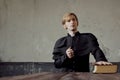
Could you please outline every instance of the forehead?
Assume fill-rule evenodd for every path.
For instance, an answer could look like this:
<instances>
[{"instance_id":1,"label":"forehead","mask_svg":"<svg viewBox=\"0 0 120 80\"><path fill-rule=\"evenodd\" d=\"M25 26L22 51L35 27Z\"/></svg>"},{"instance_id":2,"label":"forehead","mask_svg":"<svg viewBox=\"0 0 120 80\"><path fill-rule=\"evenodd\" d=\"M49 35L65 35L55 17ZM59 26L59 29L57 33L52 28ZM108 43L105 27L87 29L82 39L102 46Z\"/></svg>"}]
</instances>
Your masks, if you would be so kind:
<instances>
[{"instance_id":1,"label":"forehead","mask_svg":"<svg viewBox=\"0 0 120 80\"><path fill-rule=\"evenodd\" d=\"M73 15L69 15L64 18L66 20L76 19L77 18Z\"/></svg>"}]
</instances>

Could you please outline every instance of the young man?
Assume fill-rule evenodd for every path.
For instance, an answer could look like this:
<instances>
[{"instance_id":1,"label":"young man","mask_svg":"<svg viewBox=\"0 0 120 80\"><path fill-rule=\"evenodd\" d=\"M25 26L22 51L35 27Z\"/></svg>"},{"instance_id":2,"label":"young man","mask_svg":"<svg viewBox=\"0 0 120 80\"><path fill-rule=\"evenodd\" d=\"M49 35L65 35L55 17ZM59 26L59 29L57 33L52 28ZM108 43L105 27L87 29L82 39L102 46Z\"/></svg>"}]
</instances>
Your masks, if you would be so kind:
<instances>
[{"instance_id":1,"label":"young man","mask_svg":"<svg viewBox=\"0 0 120 80\"><path fill-rule=\"evenodd\" d=\"M91 52L92 54L96 60L96 64L103 65L107 65L112 63L107 62L107 60L104 54L100 48L99 47L99 43L98 45L97 39L93 34L89 33L81 33L77 30L78 26L78 20L77 16L73 13L68 13L63 16L62 24L63 26L67 31L68 35L57 40L55 45L54 48L53 55L54 63L56 68L62 68L63 71L68 72L89 72L89 56Z\"/></svg>"}]
</instances>

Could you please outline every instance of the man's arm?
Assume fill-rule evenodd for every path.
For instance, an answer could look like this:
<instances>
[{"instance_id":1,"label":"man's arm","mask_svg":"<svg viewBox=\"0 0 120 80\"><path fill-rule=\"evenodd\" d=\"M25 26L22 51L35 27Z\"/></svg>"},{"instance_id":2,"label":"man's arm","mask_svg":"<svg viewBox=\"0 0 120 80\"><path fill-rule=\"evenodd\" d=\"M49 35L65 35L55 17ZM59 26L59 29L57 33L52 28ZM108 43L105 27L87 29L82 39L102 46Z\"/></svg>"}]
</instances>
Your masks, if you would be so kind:
<instances>
[{"instance_id":1,"label":"man's arm","mask_svg":"<svg viewBox=\"0 0 120 80\"><path fill-rule=\"evenodd\" d=\"M99 44L96 37L92 34L90 34L91 46L92 47L91 52L94 57L96 61L95 65L96 64L102 65L103 63L103 65L110 64L112 64L108 62L102 50L100 49Z\"/></svg>"},{"instance_id":2,"label":"man's arm","mask_svg":"<svg viewBox=\"0 0 120 80\"><path fill-rule=\"evenodd\" d=\"M69 53L69 49L68 51L67 47L64 46L64 40L62 39L61 41L61 39L57 41L54 47L53 56L54 63L56 68L66 67L67 66L71 64L72 60L72 55L70 56L71 58L69 58L68 54L66 54L67 50ZM71 51L71 50L70 49L70 51Z\"/></svg>"}]
</instances>

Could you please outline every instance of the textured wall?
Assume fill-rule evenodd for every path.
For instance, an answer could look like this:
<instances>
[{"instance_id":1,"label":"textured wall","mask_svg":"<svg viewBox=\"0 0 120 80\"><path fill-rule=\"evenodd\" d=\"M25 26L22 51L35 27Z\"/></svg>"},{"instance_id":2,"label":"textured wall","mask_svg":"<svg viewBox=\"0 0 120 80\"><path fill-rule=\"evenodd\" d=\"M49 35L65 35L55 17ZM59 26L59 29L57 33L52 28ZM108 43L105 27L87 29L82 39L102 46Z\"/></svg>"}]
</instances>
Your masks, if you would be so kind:
<instances>
[{"instance_id":1,"label":"textured wall","mask_svg":"<svg viewBox=\"0 0 120 80\"><path fill-rule=\"evenodd\" d=\"M67 12L72 12L76 13L78 17L80 22L79 29L80 32L92 32L98 38L100 45L109 61L120 61L120 36L119 38L120 30L120 0L0 0L0 61L9 62L22 62L20 61L27 62L31 61L34 62L43 62L41 61L46 62L52 61L52 52L55 42L59 37L63 36L67 33L66 32L62 27L61 23L61 19L64 13ZM90 60L93 60L92 56Z\"/></svg>"}]
</instances>

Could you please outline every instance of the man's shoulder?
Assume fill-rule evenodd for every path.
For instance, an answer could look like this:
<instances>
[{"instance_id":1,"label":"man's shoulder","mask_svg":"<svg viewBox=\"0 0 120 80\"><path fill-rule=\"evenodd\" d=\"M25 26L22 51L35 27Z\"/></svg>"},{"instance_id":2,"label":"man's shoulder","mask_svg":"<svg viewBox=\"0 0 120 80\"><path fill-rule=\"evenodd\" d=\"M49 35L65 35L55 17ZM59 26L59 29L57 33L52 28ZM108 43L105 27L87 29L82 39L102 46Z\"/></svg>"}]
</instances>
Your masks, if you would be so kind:
<instances>
[{"instance_id":1,"label":"man's shoulder","mask_svg":"<svg viewBox=\"0 0 120 80\"><path fill-rule=\"evenodd\" d=\"M91 33L81 33L81 36L89 38L96 39L95 35Z\"/></svg>"},{"instance_id":2,"label":"man's shoulder","mask_svg":"<svg viewBox=\"0 0 120 80\"><path fill-rule=\"evenodd\" d=\"M81 36L94 36L94 34L90 33L81 33Z\"/></svg>"},{"instance_id":3,"label":"man's shoulder","mask_svg":"<svg viewBox=\"0 0 120 80\"><path fill-rule=\"evenodd\" d=\"M60 43L66 40L67 36L63 36L65 37L62 37L58 39L57 39L56 43Z\"/></svg>"},{"instance_id":4,"label":"man's shoulder","mask_svg":"<svg viewBox=\"0 0 120 80\"><path fill-rule=\"evenodd\" d=\"M58 41L64 40L68 37L66 36L64 36L60 38L59 37Z\"/></svg>"}]
</instances>

